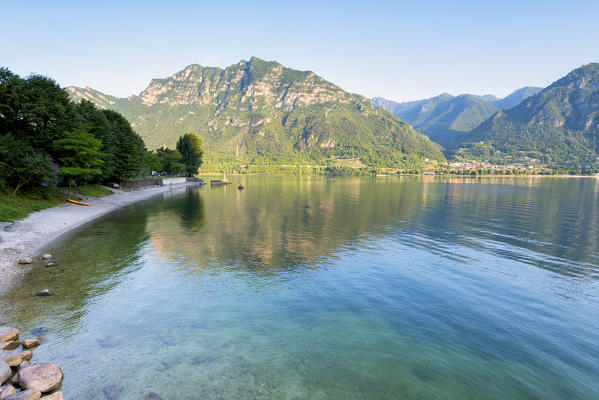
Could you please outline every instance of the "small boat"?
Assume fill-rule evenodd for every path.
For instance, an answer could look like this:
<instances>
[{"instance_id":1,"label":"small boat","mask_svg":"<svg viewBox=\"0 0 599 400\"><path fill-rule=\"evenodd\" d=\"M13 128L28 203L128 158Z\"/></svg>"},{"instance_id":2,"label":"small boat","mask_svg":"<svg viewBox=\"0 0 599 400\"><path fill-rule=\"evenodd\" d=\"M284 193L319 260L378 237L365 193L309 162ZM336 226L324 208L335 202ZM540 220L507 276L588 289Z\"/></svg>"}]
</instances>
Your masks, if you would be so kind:
<instances>
[{"instance_id":1,"label":"small boat","mask_svg":"<svg viewBox=\"0 0 599 400\"><path fill-rule=\"evenodd\" d=\"M67 202L78 205L85 206L91 206L91 204L89 203L85 203L70 199L66 199Z\"/></svg>"},{"instance_id":2,"label":"small boat","mask_svg":"<svg viewBox=\"0 0 599 400\"><path fill-rule=\"evenodd\" d=\"M244 188L244 186L240 184L239 186L238 184L238 190L243 190Z\"/></svg>"}]
</instances>

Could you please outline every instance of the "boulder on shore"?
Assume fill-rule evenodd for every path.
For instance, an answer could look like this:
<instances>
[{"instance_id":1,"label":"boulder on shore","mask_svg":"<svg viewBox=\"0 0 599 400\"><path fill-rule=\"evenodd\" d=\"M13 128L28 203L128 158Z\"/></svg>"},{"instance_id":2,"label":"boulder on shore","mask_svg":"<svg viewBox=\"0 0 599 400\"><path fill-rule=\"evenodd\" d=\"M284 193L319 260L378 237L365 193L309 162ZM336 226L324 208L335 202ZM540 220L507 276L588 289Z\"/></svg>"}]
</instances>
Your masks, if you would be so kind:
<instances>
[{"instance_id":1,"label":"boulder on shore","mask_svg":"<svg viewBox=\"0 0 599 400\"><path fill-rule=\"evenodd\" d=\"M33 259L30 257L24 257L20 259L19 258L18 264L29 264L33 263Z\"/></svg>"},{"instance_id":2,"label":"boulder on shore","mask_svg":"<svg viewBox=\"0 0 599 400\"><path fill-rule=\"evenodd\" d=\"M18 384L24 389L33 389L44 393L53 391L60 388L63 378L63 374L58 364L54 363L41 363L37 364L32 364L18 370Z\"/></svg>"},{"instance_id":3,"label":"boulder on shore","mask_svg":"<svg viewBox=\"0 0 599 400\"><path fill-rule=\"evenodd\" d=\"M0 326L0 342L5 342L9 341L18 340L19 334L19 330L16 329L12 327L6 326Z\"/></svg>"},{"instance_id":4,"label":"boulder on shore","mask_svg":"<svg viewBox=\"0 0 599 400\"><path fill-rule=\"evenodd\" d=\"M35 296L40 296L44 297L45 296L50 296L54 294L48 289L44 289L40 291L36 293L35 292Z\"/></svg>"},{"instance_id":5,"label":"boulder on shore","mask_svg":"<svg viewBox=\"0 0 599 400\"><path fill-rule=\"evenodd\" d=\"M40 398L41 394L39 391L31 389L32 390L27 390L10 395L4 398L3 400L36 400Z\"/></svg>"},{"instance_id":6,"label":"boulder on shore","mask_svg":"<svg viewBox=\"0 0 599 400\"><path fill-rule=\"evenodd\" d=\"M0 386L0 399L3 399L10 395L11 395L16 393L16 389L14 386L10 385L6 385L4 386Z\"/></svg>"}]
</instances>

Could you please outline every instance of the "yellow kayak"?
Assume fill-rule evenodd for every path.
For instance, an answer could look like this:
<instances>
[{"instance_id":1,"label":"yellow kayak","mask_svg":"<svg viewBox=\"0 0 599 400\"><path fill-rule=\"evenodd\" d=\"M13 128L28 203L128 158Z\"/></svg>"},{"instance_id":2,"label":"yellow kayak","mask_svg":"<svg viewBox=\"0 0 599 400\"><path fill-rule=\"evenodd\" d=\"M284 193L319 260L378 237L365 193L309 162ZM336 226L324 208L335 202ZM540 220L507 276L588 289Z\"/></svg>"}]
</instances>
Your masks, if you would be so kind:
<instances>
[{"instance_id":1,"label":"yellow kayak","mask_svg":"<svg viewBox=\"0 0 599 400\"><path fill-rule=\"evenodd\" d=\"M85 203L70 199L66 199L67 202L74 204L85 206L91 206L91 204L89 203Z\"/></svg>"}]
</instances>

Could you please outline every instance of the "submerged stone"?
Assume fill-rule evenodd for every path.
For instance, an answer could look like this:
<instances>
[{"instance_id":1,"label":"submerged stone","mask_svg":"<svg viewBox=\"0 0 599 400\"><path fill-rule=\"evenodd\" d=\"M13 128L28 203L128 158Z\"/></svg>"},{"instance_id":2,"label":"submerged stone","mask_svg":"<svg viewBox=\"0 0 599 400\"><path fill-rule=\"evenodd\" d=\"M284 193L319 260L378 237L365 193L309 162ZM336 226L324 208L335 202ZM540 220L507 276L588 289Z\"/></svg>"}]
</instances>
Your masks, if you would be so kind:
<instances>
[{"instance_id":1,"label":"submerged stone","mask_svg":"<svg viewBox=\"0 0 599 400\"><path fill-rule=\"evenodd\" d=\"M123 391L123 387L119 384L113 384L107 386L103 388L103 392L105 396L108 400L115 400L119 398L120 398L121 392Z\"/></svg>"},{"instance_id":2,"label":"submerged stone","mask_svg":"<svg viewBox=\"0 0 599 400\"><path fill-rule=\"evenodd\" d=\"M42 296L42 297L54 295L53 294L49 289L44 289L34 294L37 296Z\"/></svg>"},{"instance_id":3,"label":"submerged stone","mask_svg":"<svg viewBox=\"0 0 599 400\"><path fill-rule=\"evenodd\" d=\"M47 263L46 266L47 267L56 267L58 264L54 262L49 262L51 263Z\"/></svg>"},{"instance_id":4,"label":"submerged stone","mask_svg":"<svg viewBox=\"0 0 599 400\"><path fill-rule=\"evenodd\" d=\"M147 400L163 400L163 398L157 394L153 392L150 392L146 397Z\"/></svg>"}]
</instances>

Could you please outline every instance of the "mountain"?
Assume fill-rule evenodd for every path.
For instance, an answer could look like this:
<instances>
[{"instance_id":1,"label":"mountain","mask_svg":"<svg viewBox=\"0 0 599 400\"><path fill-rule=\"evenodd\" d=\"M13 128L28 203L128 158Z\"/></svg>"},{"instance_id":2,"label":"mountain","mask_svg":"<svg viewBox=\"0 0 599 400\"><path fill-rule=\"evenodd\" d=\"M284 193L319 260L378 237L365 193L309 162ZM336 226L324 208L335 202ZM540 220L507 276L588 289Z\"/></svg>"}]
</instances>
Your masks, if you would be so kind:
<instances>
[{"instance_id":1,"label":"mountain","mask_svg":"<svg viewBox=\"0 0 599 400\"><path fill-rule=\"evenodd\" d=\"M570 169L583 168L599 164L599 63L591 63L576 69L538 93L526 99L514 107L497 113L473 130L466 143L461 143L455 154L467 158L472 158L488 160L499 163L522 161L533 163L537 161L552 166Z\"/></svg>"},{"instance_id":2,"label":"mountain","mask_svg":"<svg viewBox=\"0 0 599 400\"><path fill-rule=\"evenodd\" d=\"M164 145L173 146L180 135L189 131L195 131L202 137L208 159L270 164L274 163L325 162L341 158L358 158L361 163L372 166L407 167L422 165L425 159L444 161L439 146L390 113L372 105L370 100L359 95L349 93L309 71L300 71L287 68L276 62L268 62L254 57L247 61L242 61L224 69L191 65L167 78L152 80L149 86L137 96L119 98L107 95L90 88L70 87L66 89L75 102L85 98L101 107L118 111L131 121L134 128L144 139L149 148L154 149Z\"/></svg>"},{"instance_id":3,"label":"mountain","mask_svg":"<svg viewBox=\"0 0 599 400\"><path fill-rule=\"evenodd\" d=\"M444 93L438 96L428 99L404 103L396 103L379 98L373 98L373 104L383 107L411 124L415 128L429 136L429 138L447 148L451 147L458 142L471 130L500 109L477 96L467 94L458 96Z\"/></svg>"},{"instance_id":4,"label":"mountain","mask_svg":"<svg viewBox=\"0 0 599 400\"><path fill-rule=\"evenodd\" d=\"M434 141L448 149L467 137L469 132L501 109L513 107L526 98L539 92L543 88L526 87L517 90L504 98L500 99L490 94L480 96L467 94L455 96L445 93L432 98L414 101L398 103L380 97L376 97L372 99L374 105L381 107L405 120L418 130L426 134Z\"/></svg>"},{"instance_id":5,"label":"mountain","mask_svg":"<svg viewBox=\"0 0 599 400\"><path fill-rule=\"evenodd\" d=\"M501 99L490 100L489 102L499 108L503 110L511 108L521 103L525 99L540 92L544 88L536 87L529 87L531 86L518 89L507 96Z\"/></svg>"}]
</instances>

